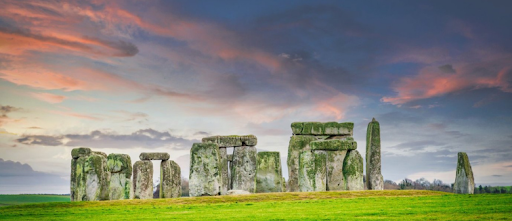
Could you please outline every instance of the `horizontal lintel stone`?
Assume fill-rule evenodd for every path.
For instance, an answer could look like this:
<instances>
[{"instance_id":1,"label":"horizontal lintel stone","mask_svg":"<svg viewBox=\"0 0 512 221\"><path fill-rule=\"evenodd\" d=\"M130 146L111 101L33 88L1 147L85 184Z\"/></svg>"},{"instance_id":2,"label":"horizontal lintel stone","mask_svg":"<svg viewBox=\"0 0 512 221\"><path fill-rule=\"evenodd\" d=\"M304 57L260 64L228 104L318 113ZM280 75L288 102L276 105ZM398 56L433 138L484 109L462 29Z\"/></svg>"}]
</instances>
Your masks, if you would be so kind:
<instances>
[{"instance_id":1,"label":"horizontal lintel stone","mask_svg":"<svg viewBox=\"0 0 512 221\"><path fill-rule=\"evenodd\" d=\"M357 149L357 142L353 140L321 140L317 141L312 141L310 144L311 149L314 150L329 150L333 151L344 150L353 150Z\"/></svg>"},{"instance_id":2,"label":"horizontal lintel stone","mask_svg":"<svg viewBox=\"0 0 512 221\"><path fill-rule=\"evenodd\" d=\"M139 155L140 160L167 160L171 157L170 156L168 153L162 152L153 152L147 153L149 152L144 152Z\"/></svg>"},{"instance_id":3,"label":"horizontal lintel stone","mask_svg":"<svg viewBox=\"0 0 512 221\"><path fill-rule=\"evenodd\" d=\"M292 122L291 127L294 135L348 135L352 136L353 132L354 122L345 122L341 123L335 122Z\"/></svg>"},{"instance_id":4,"label":"horizontal lintel stone","mask_svg":"<svg viewBox=\"0 0 512 221\"><path fill-rule=\"evenodd\" d=\"M202 138L202 142L205 143L214 143L218 144L219 147L230 147L249 146L253 146L257 145L257 140L256 136L252 135L231 135L229 136L213 136Z\"/></svg>"}]
</instances>

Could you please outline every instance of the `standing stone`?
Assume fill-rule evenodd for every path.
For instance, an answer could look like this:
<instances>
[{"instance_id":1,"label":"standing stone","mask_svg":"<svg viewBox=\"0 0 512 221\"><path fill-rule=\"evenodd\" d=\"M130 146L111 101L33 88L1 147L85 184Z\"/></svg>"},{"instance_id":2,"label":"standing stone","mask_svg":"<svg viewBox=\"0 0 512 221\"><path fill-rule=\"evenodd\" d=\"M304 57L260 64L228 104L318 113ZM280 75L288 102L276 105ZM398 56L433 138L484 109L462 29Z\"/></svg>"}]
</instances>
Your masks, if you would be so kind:
<instances>
[{"instance_id":1,"label":"standing stone","mask_svg":"<svg viewBox=\"0 0 512 221\"><path fill-rule=\"evenodd\" d=\"M349 150L345 158L343 165L343 173L345 181L346 190L364 190L363 173L363 159L357 150Z\"/></svg>"},{"instance_id":2,"label":"standing stone","mask_svg":"<svg viewBox=\"0 0 512 221\"><path fill-rule=\"evenodd\" d=\"M380 130L380 126L378 120L377 122L374 117L371 122L368 124L366 142L366 185L368 190L383 190L384 184L383 177L381 173L381 153Z\"/></svg>"},{"instance_id":3,"label":"standing stone","mask_svg":"<svg viewBox=\"0 0 512 221\"><path fill-rule=\"evenodd\" d=\"M258 155L257 160L256 191L257 193L276 192L282 192L282 172L280 160L280 156L279 152L259 152Z\"/></svg>"},{"instance_id":4,"label":"standing stone","mask_svg":"<svg viewBox=\"0 0 512 221\"><path fill-rule=\"evenodd\" d=\"M232 188L234 190L244 190L253 193L256 191L256 177L257 155L257 151L256 147L252 146L242 146L240 147L235 147L233 154L233 161L231 170Z\"/></svg>"},{"instance_id":5,"label":"standing stone","mask_svg":"<svg viewBox=\"0 0 512 221\"><path fill-rule=\"evenodd\" d=\"M220 158L220 163L222 166L222 172L221 170L222 176L221 195L226 195L228 190L230 189L229 186L229 178L230 178L228 170L228 163L227 148L223 147L221 147L219 148Z\"/></svg>"},{"instance_id":6,"label":"standing stone","mask_svg":"<svg viewBox=\"0 0 512 221\"><path fill-rule=\"evenodd\" d=\"M131 175L132 177L132 168L131 159L129 155L125 154L113 154L108 154L107 161L108 168L111 174L109 190L109 199L112 200L130 199L133 193L131 187L132 189Z\"/></svg>"},{"instance_id":7,"label":"standing stone","mask_svg":"<svg viewBox=\"0 0 512 221\"><path fill-rule=\"evenodd\" d=\"M70 195L71 201L88 201L109 200L109 190L110 174L107 165L107 155L101 152L95 152L88 148L83 147L81 148L76 148L71 151L72 159L71 166L70 189Z\"/></svg>"},{"instance_id":8,"label":"standing stone","mask_svg":"<svg viewBox=\"0 0 512 221\"><path fill-rule=\"evenodd\" d=\"M215 143L194 143L191 149L191 161L189 181L189 186L190 196L212 196L221 194L222 178L222 165L220 162L220 153L218 145Z\"/></svg>"},{"instance_id":9,"label":"standing stone","mask_svg":"<svg viewBox=\"0 0 512 221\"><path fill-rule=\"evenodd\" d=\"M319 150L321 151L304 151L300 153L299 160L299 178L298 182L299 186L299 190L302 192L319 191L326 191L326 181L327 169L326 167L327 155L326 151Z\"/></svg>"},{"instance_id":10,"label":"standing stone","mask_svg":"<svg viewBox=\"0 0 512 221\"><path fill-rule=\"evenodd\" d=\"M458 157L455 182L453 187L454 193L461 194L474 194L474 178L472 168L470 164L469 158L465 152L459 152Z\"/></svg>"},{"instance_id":11,"label":"standing stone","mask_svg":"<svg viewBox=\"0 0 512 221\"><path fill-rule=\"evenodd\" d=\"M133 183L134 199L153 199L153 163L148 160L136 161L133 167Z\"/></svg>"},{"instance_id":12,"label":"standing stone","mask_svg":"<svg viewBox=\"0 0 512 221\"><path fill-rule=\"evenodd\" d=\"M345 181L343 172L343 168L344 162L347 152L347 150L343 150L339 151L327 151L327 191L335 191L346 190Z\"/></svg>"},{"instance_id":13,"label":"standing stone","mask_svg":"<svg viewBox=\"0 0 512 221\"><path fill-rule=\"evenodd\" d=\"M287 185L287 192L299 192L299 171L298 173L299 167L299 156L301 152L305 151L309 151L310 149L309 143L318 139L314 136L310 135L293 135L290 139L288 150L288 157L287 161L288 171L289 177ZM293 123L292 128L293 130Z\"/></svg>"},{"instance_id":14,"label":"standing stone","mask_svg":"<svg viewBox=\"0 0 512 221\"><path fill-rule=\"evenodd\" d=\"M160 182L159 197L162 198L176 198L181 197L182 192L181 185L181 172L180 168L178 164L171 160L161 160L160 178Z\"/></svg>"}]
</instances>

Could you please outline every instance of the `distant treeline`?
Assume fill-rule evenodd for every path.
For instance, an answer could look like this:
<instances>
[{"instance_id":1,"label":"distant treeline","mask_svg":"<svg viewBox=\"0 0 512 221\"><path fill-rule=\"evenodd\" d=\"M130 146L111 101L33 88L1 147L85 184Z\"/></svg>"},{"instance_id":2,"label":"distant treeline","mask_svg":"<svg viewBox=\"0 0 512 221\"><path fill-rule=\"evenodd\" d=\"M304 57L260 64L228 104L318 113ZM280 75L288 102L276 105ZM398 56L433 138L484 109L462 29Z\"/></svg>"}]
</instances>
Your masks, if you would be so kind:
<instances>
[{"instance_id":1,"label":"distant treeline","mask_svg":"<svg viewBox=\"0 0 512 221\"><path fill-rule=\"evenodd\" d=\"M385 180L384 185L384 189L393 190L405 190L409 189L422 190L430 190L448 192L453 192L453 184L444 183L440 180L436 179L432 182L430 182L424 178L421 178L414 181L406 178L398 183L390 180ZM512 186L484 186L480 185L475 187L474 194L493 193L497 194L502 193L512 193Z\"/></svg>"}]
</instances>

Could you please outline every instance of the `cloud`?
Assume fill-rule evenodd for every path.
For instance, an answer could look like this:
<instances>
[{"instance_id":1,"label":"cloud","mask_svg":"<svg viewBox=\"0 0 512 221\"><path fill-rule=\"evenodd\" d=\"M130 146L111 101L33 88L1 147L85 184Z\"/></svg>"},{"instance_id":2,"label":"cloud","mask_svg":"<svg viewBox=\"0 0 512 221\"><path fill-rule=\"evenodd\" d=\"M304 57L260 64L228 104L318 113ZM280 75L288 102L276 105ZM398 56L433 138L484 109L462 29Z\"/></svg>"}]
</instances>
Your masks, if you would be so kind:
<instances>
[{"instance_id":1,"label":"cloud","mask_svg":"<svg viewBox=\"0 0 512 221\"><path fill-rule=\"evenodd\" d=\"M438 69L445 73L456 73L456 71L452 66L451 64L447 64L445 65L437 67L440 68Z\"/></svg>"},{"instance_id":2,"label":"cloud","mask_svg":"<svg viewBox=\"0 0 512 221\"><path fill-rule=\"evenodd\" d=\"M54 104L57 103L61 103L64 99L68 98L65 96L48 93L31 93L32 96L40 100L50 103Z\"/></svg>"},{"instance_id":3,"label":"cloud","mask_svg":"<svg viewBox=\"0 0 512 221\"><path fill-rule=\"evenodd\" d=\"M34 171L30 165L12 161L0 159L0 194L27 193L69 193L69 181L61 178L60 176L54 174ZM37 188L35 188L35 184L37 184Z\"/></svg>"},{"instance_id":4,"label":"cloud","mask_svg":"<svg viewBox=\"0 0 512 221\"><path fill-rule=\"evenodd\" d=\"M22 109L20 108L19 108L7 105L0 105L0 126L4 125L6 123L9 121L9 117L6 115L12 112L18 111Z\"/></svg>"},{"instance_id":5,"label":"cloud","mask_svg":"<svg viewBox=\"0 0 512 221\"><path fill-rule=\"evenodd\" d=\"M53 136L47 135L23 135L15 141L26 145L39 146L69 146L74 147L85 146L93 148L117 148L121 149L141 147L150 148L164 147L176 150L181 150L190 148L194 142L201 142L197 140L191 140L171 135L168 131L161 132L150 128L146 129L142 129L129 134L118 134L99 131L93 131L88 134L69 134Z\"/></svg>"}]
</instances>

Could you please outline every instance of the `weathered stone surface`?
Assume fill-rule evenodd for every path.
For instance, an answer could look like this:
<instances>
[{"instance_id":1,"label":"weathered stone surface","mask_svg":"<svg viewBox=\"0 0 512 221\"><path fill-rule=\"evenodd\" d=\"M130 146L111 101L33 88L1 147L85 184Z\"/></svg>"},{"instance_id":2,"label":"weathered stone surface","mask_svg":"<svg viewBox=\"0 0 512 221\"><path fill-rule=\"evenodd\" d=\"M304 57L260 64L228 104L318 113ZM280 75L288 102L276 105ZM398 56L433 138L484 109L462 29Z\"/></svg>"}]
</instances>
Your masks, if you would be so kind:
<instances>
[{"instance_id":1,"label":"weathered stone surface","mask_svg":"<svg viewBox=\"0 0 512 221\"><path fill-rule=\"evenodd\" d=\"M279 152L259 152L257 157L256 188L256 193L277 192L282 192L282 172Z\"/></svg>"},{"instance_id":2,"label":"weathered stone surface","mask_svg":"<svg viewBox=\"0 0 512 221\"><path fill-rule=\"evenodd\" d=\"M109 200L109 192L110 174L108 170L106 154L99 152L93 152L87 158L83 172L86 174L85 186L86 188L85 192L87 201Z\"/></svg>"},{"instance_id":3,"label":"weathered stone surface","mask_svg":"<svg viewBox=\"0 0 512 221\"><path fill-rule=\"evenodd\" d=\"M107 165L111 174L109 189L109 199L112 200L130 199L132 195L132 184L131 180L132 172L132 166L130 156L126 154L109 154L107 158Z\"/></svg>"},{"instance_id":4,"label":"weathered stone surface","mask_svg":"<svg viewBox=\"0 0 512 221\"><path fill-rule=\"evenodd\" d=\"M454 185L453 189L454 193L461 194L474 194L474 178L472 168L470 164L469 158L465 152L459 152L458 154L458 158L456 172L456 176Z\"/></svg>"},{"instance_id":5,"label":"weathered stone surface","mask_svg":"<svg viewBox=\"0 0 512 221\"><path fill-rule=\"evenodd\" d=\"M212 196L221 194L222 178L222 165L220 162L220 153L218 145L215 143L194 143L191 149L191 160L189 180L189 191L190 196Z\"/></svg>"},{"instance_id":6,"label":"weathered stone surface","mask_svg":"<svg viewBox=\"0 0 512 221\"><path fill-rule=\"evenodd\" d=\"M327 170L326 166L327 156L326 151L301 151L299 158L299 179L298 183L299 185L299 189L301 192L320 191L326 191L326 180Z\"/></svg>"},{"instance_id":7,"label":"weathered stone surface","mask_svg":"<svg viewBox=\"0 0 512 221\"><path fill-rule=\"evenodd\" d=\"M317 137L310 135L293 135L290 139L288 150L288 157L287 161L288 171L289 177L287 185L287 192L299 192L299 186L298 179L299 175L298 173L299 167L299 156L300 152L305 151L309 151L310 147L309 143L318 139Z\"/></svg>"},{"instance_id":8,"label":"weathered stone surface","mask_svg":"<svg viewBox=\"0 0 512 221\"><path fill-rule=\"evenodd\" d=\"M228 154L227 156L227 160L230 161L234 160L233 159L233 154Z\"/></svg>"},{"instance_id":9,"label":"weathered stone surface","mask_svg":"<svg viewBox=\"0 0 512 221\"><path fill-rule=\"evenodd\" d=\"M228 190L230 189L229 183L230 184L229 178L230 178L228 170L228 163L227 148L223 147L221 147L220 149L219 147L220 159L220 163L222 166L222 172L221 170L222 176L221 195L226 195Z\"/></svg>"},{"instance_id":10,"label":"weathered stone surface","mask_svg":"<svg viewBox=\"0 0 512 221\"><path fill-rule=\"evenodd\" d=\"M229 190L228 192L227 190L227 195L245 195L250 194L252 193L244 190Z\"/></svg>"},{"instance_id":11,"label":"weathered stone surface","mask_svg":"<svg viewBox=\"0 0 512 221\"><path fill-rule=\"evenodd\" d=\"M287 185L286 181L284 177L282 177L282 192L286 192L287 186Z\"/></svg>"},{"instance_id":12,"label":"weathered stone surface","mask_svg":"<svg viewBox=\"0 0 512 221\"><path fill-rule=\"evenodd\" d=\"M232 165L231 172L231 177L232 189L239 190L244 190L253 193L256 191L256 178L257 156L257 149L253 146L243 146L234 148Z\"/></svg>"},{"instance_id":13,"label":"weathered stone surface","mask_svg":"<svg viewBox=\"0 0 512 221\"><path fill-rule=\"evenodd\" d=\"M73 159L78 159L80 157L84 157L89 156L92 152L90 148L82 147L78 148L73 148L71 154Z\"/></svg>"},{"instance_id":14,"label":"weathered stone surface","mask_svg":"<svg viewBox=\"0 0 512 221\"><path fill-rule=\"evenodd\" d=\"M132 165L130 156L126 154L119 154L111 153L113 154L109 154L107 158L107 162L108 168L111 173L116 173L120 172L126 175L128 177L126 178L131 178L132 172Z\"/></svg>"},{"instance_id":15,"label":"weathered stone surface","mask_svg":"<svg viewBox=\"0 0 512 221\"><path fill-rule=\"evenodd\" d=\"M149 153L141 153L139 157L141 161L142 160L167 160L171 157L170 156L168 153L162 152L153 152Z\"/></svg>"},{"instance_id":16,"label":"weathered stone surface","mask_svg":"<svg viewBox=\"0 0 512 221\"><path fill-rule=\"evenodd\" d=\"M256 136L252 135L231 135L229 136L214 136L202 138L202 142L205 143L214 143L218 144L219 147L228 147L249 146L253 146L257 145L257 140Z\"/></svg>"},{"instance_id":17,"label":"weathered stone surface","mask_svg":"<svg viewBox=\"0 0 512 221\"><path fill-rule=\"evenodd\" d=\"M294 135L348 135L352 136L354 124L351 122L337 123L339 122L293 122L291 125L292 130Z\"/></svg>"},{"instance_id":18,"label":"weathered stone surface","mask_svg":"<svg viewBox=\"0 0 512 221\"><path fill-rule=\"evenodd\" d=\"M381 173L381 154L380 131L380 126L378 120L377 122L374 117L370 123L369 123L367 128L366 147L366 186L368 190L383 190L384 186L384 182L383 177Z\"/></svg>"},{"instance_id":19,"label":"weathered stone surface","mask_svg":"<svg viewBox=\"0 0 512 221\"><path fill-rule=\"evenodd\" d=\"M346 190L364 190L363 173L363 158L356 149L348 151L343 164L343 173L345 182Z\"/></svg>"},{"instance_id":20,"label":"weathered stone surface","mask_svg":"<svg viewBox=\"0 0 512 221\"><path fill-rule=\"evenodd\" d=\"M327 151L327 185L326 189L329 191L335 191L346 190L344 177L343 170L343 166L347 151L348 150L342 150L338 151Z\"/></svg>"},{"instance_id":21,"label":"weathered stone surface","mask_svg":"<svg viewBox=\"0 0 512 221\"><path fill-rule=\"evenodd\" d=\"M71 201L87 201L85 190L86 190L86 175L84 171L85 165L86 160L87 162L87 157L79 157L79 158L71 160L71 166L70 189L70 197Z\"/></svg>"},{"instance_id":22,"label":"weathered stone surface","mask_svg":"<svg viewBox=\"0 0 512 221\"><path fill-rule=\"evenodd\" d=\"M334 139L332 140L328 140L312 141L310 144L311 150L327 150L331 151L348 150L353 150L357 149L357 142L352 140L344 140Z\"/></svg>"},{"instance_id":23,"label":"weathered stone surface","mask_svg":"<svg viewBox=\"0 0 512 221\"><path fill-rule=\"evenodd\" d=\"M133 167L133 183L134 199L149 199L153 198L153 163L147 159L142 161L136 161Z\"/></svg>"},{"instance_id":24,"label":"weathered stone surface","mask_svg":"<svg viewBox=\"0 0 512 221\"><path fill-rule=\"evenodd\" d=\"M160 179L159 198L176 198L181 197L182 193L181 184L181 170L178 164L171 160L165 160L161 162L160 175Z\"/></svg>"}]
</instances>

